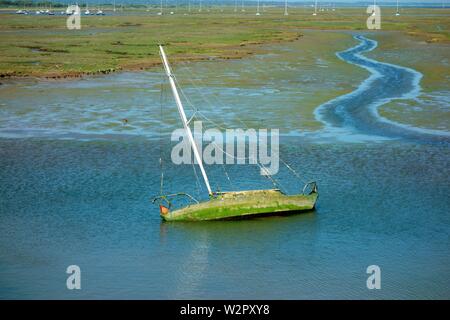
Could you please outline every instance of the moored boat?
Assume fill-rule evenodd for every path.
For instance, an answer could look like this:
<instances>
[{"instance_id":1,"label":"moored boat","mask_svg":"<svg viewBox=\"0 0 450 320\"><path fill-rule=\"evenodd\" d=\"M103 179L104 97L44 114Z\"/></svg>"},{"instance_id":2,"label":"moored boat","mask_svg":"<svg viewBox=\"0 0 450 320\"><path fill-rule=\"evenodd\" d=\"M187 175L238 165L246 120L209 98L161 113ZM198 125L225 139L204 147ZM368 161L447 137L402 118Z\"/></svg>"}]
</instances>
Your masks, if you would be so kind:
<instances>
[{"instance_id":1,"label":"moored boat","mask_svg":"<svg viewBox=\"0 0 450 320\"><path fill-rule=\"evenodd\" d=\"M318 196L317 186L315 182L310 182L304 185L302 193L289 195L282 192L278 189L248 190L241 191L219 192L213 192L210 185L209 180L203 165L203 162L189 126L190 120L188 122L177 88L175 77L172 72L165 53L163 47L159 46L161 56L163 63L182 122L196 161L202 174L204 182L208 191L209 199L201 202L190 195L186 193L181 193L165 195L159 195L153 199L153 203L159 204L161 218L166 221L197 221L226 219L247 218L264 215L283 214L290 214L314 210ZM181 208L173 210L173 203L178 197L182 197L188 200L189 204ZM162 180L161 181L161 193L162 191ZM288 168L292 169L286 164Z\"/></svg>"}]
</instances>

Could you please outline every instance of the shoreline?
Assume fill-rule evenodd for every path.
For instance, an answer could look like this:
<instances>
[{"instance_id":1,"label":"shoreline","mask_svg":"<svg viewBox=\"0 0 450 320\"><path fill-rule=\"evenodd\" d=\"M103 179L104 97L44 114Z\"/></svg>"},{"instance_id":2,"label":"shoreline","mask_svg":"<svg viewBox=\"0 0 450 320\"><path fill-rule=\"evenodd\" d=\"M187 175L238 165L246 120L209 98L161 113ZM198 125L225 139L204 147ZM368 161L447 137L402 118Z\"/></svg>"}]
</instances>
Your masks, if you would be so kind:
<instances>
[{"instance_id":1,"label":"shoreline","mask_svg":"<svg viewBox=\"0 0 450 320\"><path fill-rule=\"evenodd\" d=\"M129 67L107 68L92 72L88 71L62 73L53 75L31 75L27 74L23 75L0 73L0 85L2 85L2 81L8 80L15 81L37 80L38 81L53 81L75 80L85 78L105 75L122 72L138 72L151 71L157 67L162 66L162 62L154 62L152 63L143 63L142 65L138 64ZM294 37L281 40L257 41L249 42L238 46L222 47L222 49L225 48L224 54L213 57L197 56L179 56L170 64L175 65L181 63L192 63L206 61L215 61L236 60L243 59L256 54L261 50L261 46L274 45L278 44L289 43L300 40L305 35L300 33ZM250 50L235 51L238 47L240 48L244 47ZM334 31L338 32L343 31L350 31L352 30L322 30L325 31ZM226 54L228 50L234 52L234 54ZM318 31L317 29L306 29Z\"/></svg>"},{"instance_id":2,"label":"shoreline","mask_svg":"<svg viewBox=\"0 0 450 320\"><path fill-rule=\"evenodd\" d=\"M206 61L214 61L237 60L246 58L254 55L264 50L260 47L265 46L290 43L301 40L304 36L303 32L316 31L344 33L354 33L362 30L344 29L331 29L309 28L304 28L294 37L281 40L255 41L239 44L239 46L222 47L222 49L234 52L234 54L226 54L226 51L221 55L211 57L199 56L179 56L171 62L172 66L181 63L192 63ZM162 66L162 62L158 62L135 64L134 66L102 69L95 71L86 71L61 73L53 75L35 75L27 74L23 75L0 73L0 85L3 85L2 81L25 81L29 80L44 81L54 81L75 80L89 77L93 77L124 72L140 72L151 71L157 67ZM416 39L418 38L411 35L407 32L395 30L383 30L383 32L392 33L396 33L400 32L407 36ZM249 50L237 51L234 50L244 47ZM372 32L369 30L364 30L364 32Z\"/></svg>"}]
</instances>

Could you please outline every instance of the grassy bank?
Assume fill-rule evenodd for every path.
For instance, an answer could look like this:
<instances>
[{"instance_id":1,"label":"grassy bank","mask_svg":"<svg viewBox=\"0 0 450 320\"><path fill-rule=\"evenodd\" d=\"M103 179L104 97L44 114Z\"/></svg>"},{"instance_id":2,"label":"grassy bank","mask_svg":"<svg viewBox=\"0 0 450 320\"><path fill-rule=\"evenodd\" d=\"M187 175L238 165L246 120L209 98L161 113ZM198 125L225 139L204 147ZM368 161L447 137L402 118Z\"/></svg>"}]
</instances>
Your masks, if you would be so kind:
<instances>
[{"instance_id":1,"label":"grassy bank","mask_svg":"<svg viewBox=\"0 0 450 320\"><path fill-rule=\"evenodd\" d=\"M172 62L211 59L227 59L240 58L256 52L259 44L293 41L302 37L302 29L347 30L366 30L366 14L364 8L354 8L338 9L334 12L324 12L315 17L311 15L311 9L291 8L289 17L283 16L281 8L270 8L260 16L256 16L252 13L234 13L233 8L227 7L221 10L184 15L185 8L180 9L173 15L156 16L156 11L133 11L123 15L81 16L81 30L66 30L66 16L53 16L19 15L2 13L0 21L0 49L2 53L0 59L0 77L25 76L56 78L81 76L87 74L107 73L119 70L133 70L148 69L160 62L156 44L161 42L168 45L167 49ZM450 10L442 9L404 9L400 17L395 17L394 9L386 8L383 12L382 27L384 31L397 30L428 43L445 43L450 41L448 14Z\"/></svg>"}]
</instances>

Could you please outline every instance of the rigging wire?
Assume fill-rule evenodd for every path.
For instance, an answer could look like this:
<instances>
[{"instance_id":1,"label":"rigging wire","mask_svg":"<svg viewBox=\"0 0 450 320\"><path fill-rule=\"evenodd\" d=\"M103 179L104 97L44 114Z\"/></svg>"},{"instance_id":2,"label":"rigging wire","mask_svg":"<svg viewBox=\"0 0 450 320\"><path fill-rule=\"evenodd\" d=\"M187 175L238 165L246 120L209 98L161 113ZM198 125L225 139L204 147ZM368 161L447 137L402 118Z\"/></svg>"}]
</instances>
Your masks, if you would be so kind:
<instances>
[{"instance_id":1,"label":"rigging wire","mask_svg":"<svg viewBox=\"0 0 450 320\"><path fill-rule=\"evenodd\" d=\"M195 177L196 177L196 178L197 195L200 199L201 191L203 191L203 189L202 187L198 176L197 171L196 169L193 161L191 161L191 163Z\"/></svg>"},{"instance_id":2,"label":"rigging wire","mask_svg":"<svg viewBox=\"0 0 450 320\"><path fill-rule=\"evenodd\" d=\"M162 75L161 83L160 100L160 118L161 124L159 127L159 142L160 156L159 160L160 164L160 170L161 174L160 181L160 194L162 197L163 193L164 173L163 169L162 152L163 154L162 137L162 133L163 113L163 99L164 81L163 83L164 76Z\"/></svg>"},{"instance_id":3,"label":"rigging wire","mask_svg":"<svg viewBox=\"0 0 450 320\"><path fill-rule=\"evenodd\" d=\"M197 172L193 161L191 161L191 163L196 180L197 194L200 198L201 189L202 191L203 189L201 186ZM162 162L160 157L161 169L161 195L162 193L163 174L162 167ZM165 75L166 74L162 73L162 79L161 84L162 88L161 93L162 95L163 90L163 86ZM195 117L195 111L188 123ZM176 79L173 73L171 75L172 77L175 81L176 83ZM162 116L162 101L161 103L161 118ZM177 86L181 91L181 88L178 84ZM161 145L161 149L162 151L162 147ZM160 55L161 57L161 52Z\"/></svg>"},{"instance_id":4,"label":"rigging wire","mask_svg":"<svg viewBox=\"0 0 450 320\"><path fill-rule=\"evenodd\" d=\"M190 118L188 123L195 119L198 119L197 114L207 121L211 123L217 127L223 130L229 129L206 116L204 113L196 108L192 102L185 93L181 86L179 84L178 80L172 72L172 76L178 89L189 107L192 109L193 113ZM244 157L244 158L235 156L228 153L221 148L214 142L213 142L215 146L221 150L223 154L238 160L247 160L253 159L254 161L259 167L264 174L265 172L264 176L269 179L276 188L281 189L285 189L280 182L271 176L267 169L261 164L253 157ZM213 104L202 92L198 87L192 80L193 79L187 78L191 84L200 95L205 102L212 106ZM285 161L279 157L279 159L287 169L293 173L295 177L299 179L302 183L306 183L297 172ZM192 163L194 173L196 177L197 188L199 192L201 186L194 164ZM239 117L236 119L248 130L249 128L247 124ZM226 170L222 164L225 174L227 178L231 185L233 185L230 178ZM219 105L219 106L224 107L224 105L213 95L213 97ZM189 70L190 74L193 74L192 69L186 66L184 67Z\"/></svg>"},{"instance_id":5,"label":"rigging wire","mask_svg":"<svg viewBox=\"0 0 450 320\"><path fill-rule=\"evenodd\" d=\"M234 187L234 185L231 180L226 169L224 164L222 162L222 167L228 181L232 189L236 189Z\"/></svg>"},{"instance_id":6,"label":"rigging wire","mask_svg":"<svg viewBox=\"0 0 450 320\"><path fill-rule=\"evenodd\" d=\"M289 164L280 157L279 156L279 160L285 165L288 170L292 172L294 176L300 180L301 182L305 184L306 182ZM207 103L211 106L213 105L209 99L203 94L198 86L193 82L191 78L188 78L189 81L196 90L202 97L205 101ZM217 125L216 123L204 115L200 110L196 110L196 112L206 119L208 121L212 122L212 123ZM237 121L244 125L244 126L248 131L249 127L240 117L236 117ZM220 101L220 100L215 97L215 95L212 95L213 98L219 106L224 107L224 106ZM192 69L187 66L184 68L188 69L190 75L195 75L195 74ZM254 66L253 67L254 69L258 71L262 71ZM184 94L184 92L182 92L182 93L186 100L187 98ZM189 102L193 108L193 104L189 101ZM222 127L218 126L222 129L227 129Z\"/></svg>"},{"instance_id":7,"label":"rigging wire","mask_svg":"<svg viewBox=\"0 0 450 320\"><path fill-rule=\"evenodd\" d=\"M226 152L221 148L214 142L211 142L222 151L222 153L237 160L247 160L253 159L255 163L259 166L262 171L266 173L264 176L270 180L274 186L278 189L287 190L282 186L283 185L270 175L266 168L261 165L256 158L252 157L238 157L230 154ZM228 129L221 126L204 115L201 111L194 107L192 103L189 98L185 94L178 82L178 81L174 75L174 80L176 84L182 95L186 100L194 109L194 113L193 118L197 112L199 114L208 121L216 125L222 129ZM205 95L203 95L196 85L191 81L190 81L203 98L208 104L212 106L212 104ZM237 119L248 129L250 128L239 118Z\"/></svg>"},{"instance_id":8,"label":"rigging wire","mask_svg":"<svg viewBox=\"0 0 450 320\"><path fill-rule=\"evenodd\" d=\"M218 145L214 141L210 142L215 145L222 153L236 160L249 160L249 164L251 159L254 161L254 164L258 165L261 170L261 171L265 173L264 176L271 181L274 186L278 189L287 191L286 190L281 183L271 176L271 175L265 167L257 161L257 159L253 157L238 157L229 153L224 150Z\"/></svg>"}]
</instances>

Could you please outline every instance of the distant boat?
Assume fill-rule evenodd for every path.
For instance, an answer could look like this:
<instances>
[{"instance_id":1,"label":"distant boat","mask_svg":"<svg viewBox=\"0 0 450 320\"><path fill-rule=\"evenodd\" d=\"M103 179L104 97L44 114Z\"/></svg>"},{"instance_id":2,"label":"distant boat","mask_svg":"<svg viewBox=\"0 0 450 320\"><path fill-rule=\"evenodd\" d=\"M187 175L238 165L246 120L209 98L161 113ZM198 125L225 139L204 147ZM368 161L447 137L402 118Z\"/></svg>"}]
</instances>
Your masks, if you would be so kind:
<instances>
[{"instance_id":1,"label":"distant boat","mask_svg":"<svg viewBox=\"0 0 450 320\"><path fill-rule=\"evenodd\" d=\"M161 195L153 199L153 203L159 203L160 214L161 218L166 221L195 221L253 217L262 215L285 214L308 211L314 209L318 196L317 186L315 182L306 183L301 194L287 195L277 189L254 190L221 192L213 192L210 185L196 144L193 137L178 91L172 72L163 48L160 44L159 48L162 60L164 65L164 69L169 81L184 128L195 158L202 174L209 196L209 200L201 202L186 193L181 193L165 195ZM180 196L190 201L189 205L172 211L172 201ZM161 178L161 187L163 182Z\"/></svg>"},{"instance_id":2,"label":"distant boat","mask_svg":"<svg viewBox=\"0 0 450 320\"><path fill-rule=\"evenodd\" d=\"M394 15L399 16L400 16L399 9L399 0L397 0L396 5L396 14Z\"/></svg>"},{"instance_id":3,"label":"distant boat","mask_svg":"<svg viewBox=\"0 0 450 320\"><path fill-rule=\"evenodd\" d=\"M99 9L98 11L97 9L96 15L105 15L103 11Z\"/></svg>"},{"instance_id":4,"label":"distant boat","mask_svg":"<svg viewBox=\"0 0 450 320\"><path fill-rule=\"evenodd\" d=\"M316 16L317 14L317 0L315 2L314 9L314 13L311 15Z\"/></svg>"},{"instance_id":5,"label":"distant boat","mask_svg":"<svg viewBox=\"0 0 450 320\"><path fill-rule=\"evenodd\" d=\"M49 9L46 10L46 14L51 16L54 15L54 12L52 12L52 6L50 3Z\"/></svg>"}]
</instances>

